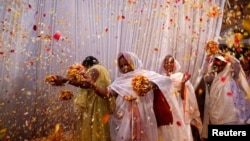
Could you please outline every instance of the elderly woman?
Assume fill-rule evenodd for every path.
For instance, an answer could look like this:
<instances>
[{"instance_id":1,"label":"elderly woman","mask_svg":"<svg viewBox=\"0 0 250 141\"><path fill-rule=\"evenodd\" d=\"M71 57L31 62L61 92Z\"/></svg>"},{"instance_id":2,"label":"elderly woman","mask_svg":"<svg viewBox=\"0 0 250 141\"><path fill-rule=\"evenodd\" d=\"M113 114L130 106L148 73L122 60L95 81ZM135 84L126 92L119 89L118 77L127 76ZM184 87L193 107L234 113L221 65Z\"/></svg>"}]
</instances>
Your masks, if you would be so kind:
<instances>
[{"instance_id":1,"label":"elderly woman","mask_svg":"<svg viewBox=\"0 0 250 141\"><path fill-rule=\"evenodd\" d=\"M95 85L93 82L89 81L96 93L105 98L112 96L116 96L116 106L114 111L110 119L111 133L111 137L113 141L122 141L120 140L129 141L139 140L144 141L156 141L161 140L165 141L173 139L167 135L170 135L176 137L175 140L182 141L186 140L186 134L184 121L182 117L179 109L178 104L173 94L173 86L171 80L167 77L159 74L155 72L142 69L142 63L138 57L134 53L128 52L123 52L118 54L118 65L121 75L115 79L111 85L105 89L103 89ZM165 126L173 126L177 130L171 133L166 130Z\"/></svg>"},{"instance_id":2,"label":"elderly woman","mask_svg":"<svg viewBox=\"0 0 250 141\"><path fill-rule=\"evenodd\" d=\"M212 68L211 72L207 73L204 78L206 82L209 86L209 92L206 96L205 110L204 123L203 137L206 138L207 136L207 125L210 124L246 124L249 117L250 112L247 106L249 102L249 99L247 99L247 95L250 91L249 85L248 85L242 66L236 71L239 72L237 77L234 76L235 71L233 70L232 63L220 55L215 55L213 61L211 68Z\"/></svg>"},{"instance_id":3,"label":"elderly woman","mask_svg":"<svg viewBox=\"0 0 250 141\"><path fill-rule=\"evenodd\" d=\"M162 71L160 73L170 77L172 81L175 88L175 93L176 99L177 97L178 104L182 112L181 113L184 119L186 127L186 129L188 133L188 140L186 141L192 141L194 140L192 134L191 125L192 125L197 128L200 134L201 134L202 128L202 124L200 116L200 112L198 106L194 88L189 79L192 76L188 73L183 73L179 71L181 67L176 59L171 55L166 55L161 65L160 71Z\"/></svg>"},{"instance_id":4,"label":"elderly woman","mask_svg":"<svg viewBox=\"0 0 250 141\"><path fill-rule=\"evenodd\" d=\"M234 119L234 121L228 121L235 115L235 113L230 116L230 118L225 119L226 121L221 117L220 123L219 121L214 122L210 121L211 115L214 115L209 113L212 107L214 107L216 112L221 113L225 113L220 111L218 108L221 108L221 103L217 109L215 106L210 107L214 101L212 100L218 100L212 98L212 95L220 93L220 96L224 94L232 94L235 102L237 103L238 107L242 107L236 110L243 109L246 117L246 112L249 112L246 105L246 99L245 99L247 93L249 93L249 86L247 86L247 82L241 65L239 60L227 52L222 52L219 48L219 43L212 40L207 42L206 47L206 56L201 72L206 83L206 91L205 104L204 113L203 126L202 137L207 139L208 135L208 131L207 130L208 124L226 124L239 123L241 118ZM225 100L222 96L220 100ZM244 104L240 104L241 102L242 100ZM236 97L241 97L240 100ZM243 94L244 96L238 96ZM212 113L216 113L213 110ZM218 119L219 115L216 115ZM240 93L236 91L241 91ZM242 116L242 112L237 112L241 113Z\"/></svg>"}]
</instances>

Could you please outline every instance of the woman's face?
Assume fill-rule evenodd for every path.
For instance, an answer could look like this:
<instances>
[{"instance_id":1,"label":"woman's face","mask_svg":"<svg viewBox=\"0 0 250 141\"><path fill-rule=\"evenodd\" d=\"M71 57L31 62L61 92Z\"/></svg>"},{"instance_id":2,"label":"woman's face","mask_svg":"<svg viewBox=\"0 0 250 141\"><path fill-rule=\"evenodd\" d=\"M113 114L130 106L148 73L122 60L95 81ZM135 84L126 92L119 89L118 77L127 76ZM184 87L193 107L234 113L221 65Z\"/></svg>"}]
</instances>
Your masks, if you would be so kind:
<instances>
[{"instance_id":1,"label":"woman's face","mask_svg":"<svg viewBox=\"0 0 250 141\"><path fill-rule=\"evenodd\" d=\"M214 68L215 68L217 73L221 72L225 67L227 63L220 60L216 58L216 60L215 58L213 62Z\"/></svg>"},{"instance_id":2,"label":"woman's face","mask_svg":"<svg viewBox=\"0 0 250 141\"><path fill-rule=\"evenodd\" d=\"M121 73L126 73L132 71L133 71L133 69L131 65L129 63L124 57L125 56L121 56L118 61L118 65L120 69Z\"/></svg>"},{"instance_id":3,"label":"woman's face","mask_svg":"<svg viewBox=\"0 0 250 141\"><path fill-rule=\"evenodd\" d=\"M174 62L174 58L172 57L166 57L164 61L164 66L163 66L165 70L167 73L167 75L171 74L174 70L174 64L175 66Z\"/></svg>"}]
</instances>

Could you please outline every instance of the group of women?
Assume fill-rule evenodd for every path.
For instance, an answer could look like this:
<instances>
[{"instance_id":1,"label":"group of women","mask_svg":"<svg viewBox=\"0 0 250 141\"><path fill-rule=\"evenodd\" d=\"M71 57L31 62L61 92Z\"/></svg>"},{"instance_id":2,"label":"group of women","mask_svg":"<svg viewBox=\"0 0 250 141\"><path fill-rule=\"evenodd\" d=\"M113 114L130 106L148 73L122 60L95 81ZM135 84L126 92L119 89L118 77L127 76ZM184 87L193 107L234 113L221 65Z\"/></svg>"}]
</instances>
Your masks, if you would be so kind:
<instances>
[{"instance_id":1,"label":"group of women","mask_svg":"<svg viewBox=\"0 0 250 141\"><path fill-rule=\"evenodd\" d=\"M188 79L192 76L188 73L184 73L180 72L180 66L177 60L172 55L167 55L164 59L161 64L160 72L157 72L143 69L143 64L136 54L129 52L122 52L118 54L117 59L120 74L112 83L107 70L101 65L97 59L91 56L85 58L82 64L86 69L84 76L84 80L79 83L57 75L54 85L60 85L65 82L81 88L81 93L79 93L75 101L80 108L79 129L79 135L78 140L87 141L179 141L191 141L195 140L192 134L191 126L195 127L199 133L200 139L207 138L207 130L205 130L208 124L212 124L237 123L236 116L244 117L244 122L247 116L247 111L236 112L235 117L229 118L224 116L232 115L230 106L237 108L243 108L246 104L246 100L242 100L243 90L241 96L237 95L238 89L249 90L249 85L246 86L244 80L240 79L242 83L241 87L234 87L231 78L231 71L222 71L232 64L226 61L224 56L212 55L212 66L206 65L204 76L208 85L207 91L211 93L206 95L206 101L204 118L204 122L202 122L194 88ZM228 100L223 94L229 90L233 93L232 100ZM212 76L209 81L208 77L211 72L210 70L216 67L217 74ZM240 71L236 77L240 78L244 76ZM219 83L225 74L225 83ZM233 119L229 121L222 120L221 118L228 119ZM104 121L104 117L108 118L108 121ZM226 64L217 63L220 61ZM222 67L220 71L218 66ZM228 90L222 90L223 87ZM214 96L220 94L220 97ZM221 87L218 90L217 86ZM215 73L214 69L211 71ZM223 72L223 74L218 73Z\"/></svg>"},{"instance_id":2,"label":"group of women","mask_svg":"<svg viewBox=\"0 0 250 141\"><path fill-rule=\"evenodd\" d=\"M110 85L109 76L106 69L102 66L96 58L90 56L85 59L82 64L87 70L84 75L85 81L77 82L58 76L54 84L59 86L63 83L67 83L82 88L81 92L78 96L82 97L81 109L79 129L80 133L78 139L85 141L105 141L109 140L116 141L156 141L160 140L165 141L169 141L173 140L180 141L191 141L193 140L191 128L191 124L195 126L201 133L202 125L194 90L194 89L189 81L191 74L178 72L180 66L176 60L170 55L166 56L161 65L161 72L156 72L143 69L143 64L136 54L129 52L123 52L118 54L117 58L119 70L121 74ZM103 122L103 117L107 117L107 114L110 115L109 122Z\"/></svg>"}]
</instances>

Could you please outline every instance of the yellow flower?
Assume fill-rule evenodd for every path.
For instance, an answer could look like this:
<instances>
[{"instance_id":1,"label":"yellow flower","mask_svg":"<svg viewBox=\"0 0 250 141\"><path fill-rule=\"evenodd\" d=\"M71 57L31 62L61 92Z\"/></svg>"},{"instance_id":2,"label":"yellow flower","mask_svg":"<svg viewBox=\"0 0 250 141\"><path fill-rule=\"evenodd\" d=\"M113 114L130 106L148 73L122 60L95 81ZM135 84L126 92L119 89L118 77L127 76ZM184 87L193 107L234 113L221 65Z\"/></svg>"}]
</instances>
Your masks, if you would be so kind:
<instances>
[{"instance_id":1,"label":"yellow flower","mask_svg":"<svg viewBox=\"0 0 250 141\"><path fill-rule=\"evenodd\" d=\"M214 18L218 17L221 13L221 11L218 5L216 5L216 4L212 6L209 10L207 14L208 17Z\"/></svg>"},{"instance_id":2,"label":"yellow flower","mask_svg":"<svg viewBox=\"0 0 250 141\"><path fill-rule=\"evenodd\" d=\"M250 99L250 94L249 92L246 96L246 99Z\"/></svg>"},{"instance_id":3,"label":"yellow flower","mask_svg":"<svg viewBox=\"0 0 250 141\"><path fill-rule=\"evenodd\" d=\"M50 83L48 84L54 85L54 81L58 78L54 75L47 75L45 78L45 82Z\"/></svg>"},{"instance_id":4,"label":"yellow flower","mask_svg":"<svg viewBox=\"0 0 250 141\"><path fill-rule=\"evenodd\" d=\"M82 81L84 78L82 73L83 73L85 69L84 66L80 65L82 64L76 63L72 65L71 65L67 71L67 73L66 77L69 79L71 79L77 81Z\"/></svg>"},{"instance_id":5,"label":"yellow flower","mask_svg":"<svg viewBox=\"0 0 250 141\"><path fill-rule=\"evenodd\" d=\"M148 78L142 75L139 75L135 76L132 80L132 87L134 91L135 91L138 96L144 96L146 95L148 91L150 91L152 87L151 86L150 82L149 82Z\"/></svg>"},{"instance_id":6,"label":"yellow flower","mask_svg":"<svg viewBox=\"0 0 250 141\"><path fill-rule=\"evenodd\" d=\"M62 90L60 94L60 97L58 97L62 100L68 100L72 99L73 95L72 91L68 90Z\"/></svg>"}]
</instances>

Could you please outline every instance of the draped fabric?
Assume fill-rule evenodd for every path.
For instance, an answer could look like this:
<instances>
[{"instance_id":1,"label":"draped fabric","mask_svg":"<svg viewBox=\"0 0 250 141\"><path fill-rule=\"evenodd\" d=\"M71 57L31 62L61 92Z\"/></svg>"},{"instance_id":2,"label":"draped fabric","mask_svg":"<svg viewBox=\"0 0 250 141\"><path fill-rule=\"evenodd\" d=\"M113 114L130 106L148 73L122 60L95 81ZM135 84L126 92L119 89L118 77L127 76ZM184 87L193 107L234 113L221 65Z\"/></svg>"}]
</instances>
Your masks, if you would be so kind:
<instances>
[{"instance_id":1,"label":"draped fabric","mask_svg":"<svg viewBox=\"0 0 250 141\"><path fill-rule=\"evenodd\" d=\"M170 79L153 71L144 70L143 68L140 68L141 61L134 53L128 52L123 52L124 55L128 62L133 62L134 70L122 74L114 80L114 82L110 85L110 89L111 89L117 93L116 103L116 107L112 116L110 120L111 133L111 137L116 141L121 140L131 140L131 137L135 137L136 140L152 141L153 140L174 140L183 141L187 139L187 134L185 129L184 120L178 107L179 107L174 93L174 88ZM137 86L133 86L130 84L140 83L139 77L136 77L140 75L146 77L156 85L162 93L163 97L169 105L172 113L173 119L172 124L164 124L157 128L157 120L165 115L166 117L166 113L155 113L154 106L162 106L159 101L154 101L154 95L153 90L148 91L144 96L140 95L135 90ZM129 101L123 98L126 96L133 97L137 98L135 100ZM170 128L173 134L171 134L164 132L166 126ZM165 133L165 136L158 135L157 129ZM131 106L132 107L136 107L136 111L132 110ZM145 89L145 86L142 88ZM133 132L138 131L140 132Z\"/></svg>"},{"instance_id":2,"label":"draped fabric","mask_svg":"<svg viewBox=\"0 0 250 141\"><path fill-rule=\"evenodd\" d=\"M103 122L103 118L111 113L112 113L111 107L115 106L114 105L114 98L106 99L104 99L99 96L91 89L85 89L85 91L81 91L81 92L78 98L82 98L82 102L76 103L76 105L79 105L81 111L77 111L79 112L79 117L77 118L78 134L79 138L75 141L111 141L109 129L110 131L109 125L107 121ZM88 69L86 73L87 75L91 75L91 73L94 69L98 71L99 72L99 76L95 82L95 84L102 88L106 88L110 83L110 77L107 71L103 66L96 64Z\"/></svg>"},{"instance_id":3,"label":"draped fabric","mask_svg":"<svg viewBox=\"0 0 250 141\"><path fill-rule=\"evenodd\" d=\"M223 57L219 55L214 55L216 56L212 57L218 59L227 63L224 68L215 75L212 82L210 86L207 85L205 102L204 117L203 124L202 137L207 138L208 136L208 124L248 124L249 118L250 113L248 109L250 100L249 99L249 94L250 88L248 83L244 72L241 66L238 66L237 60L231 56ZM207 73L211 73L211 69L216 62L214 61L208 64ZM211 78L208 76L203 79L207 82L209 82ZM231 62L227 62L226 58L230 58Z\"/></svg>"},{"instance_id":4,"label":"draped fabric","mask_svg":"<svg viewBox=\"0 0 250 141\"><path fill-rule=\"evenodd\" d=\"M199 83L199 77L197 77L205 54L204 47L207 40L211 39L218 40L221 27L224 6L225 0L190 0L186 1L174 0L149 0L145 1L133 0L76 0L72 1L64 0L0 0L0 25L1 29L0 36L0 95L0 110L1 114L0 129L7 129L7 133L13 140L18 138L27 139L34 138L50 134L53 130L54 126L58 123L63 130L67 131L75 128L75 118L72 106L72 101L61 101L58 97L61 90L70 89L76 94L78 89L68 85L61 87L52 87L44 82L44 77L49 74L65 75L67 70L70 65L76 62L81 62L87 55L92 55L99 59L102 64L109 70L112 80L118 76L118 70L116 66L116 55L121 51L128 51L136 53L142 60L145 69L157 71L161 61L166 54L172 54L179 62L182 67L182 72L189 71L192 75L191 82L195 85Z\"/></svg>"},{"instance_id":5,"label":"draped fabric","mask_svg":"<svg viewBox=\"0 0 250 141\"><path fill-rule=\"evenodd\" d=\"M181 67L177 60L173 58L174 65L173 66L173 70L169 76L175 88L176 97L179 106L182 111L182 115L186 124L186 130L188 133L188 137L190 137L186 140L192 141L194 140L192 136L191 125L195 126L198 130L200 134L202 130L202 123L200 115L200 113L194 88L190 81L188 79L185 83L184 91L183 94L184 96L183 100L181 96L182 82L183 76L185 75L184 73L179 71L181 68ZM166 67L168 68L164 68L164 64L165 64L168 57L168 59L171 58L167 55L163 60L161 63L160 69L159 73L166 75L168 74L168 70L169 66Z\"/></svg>"}]
</instances>

